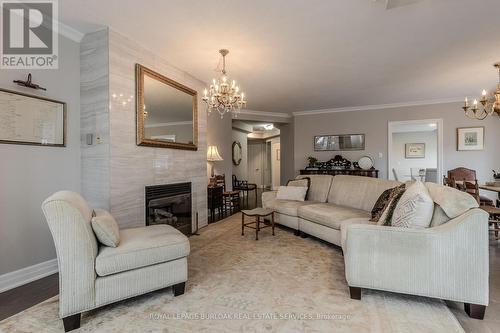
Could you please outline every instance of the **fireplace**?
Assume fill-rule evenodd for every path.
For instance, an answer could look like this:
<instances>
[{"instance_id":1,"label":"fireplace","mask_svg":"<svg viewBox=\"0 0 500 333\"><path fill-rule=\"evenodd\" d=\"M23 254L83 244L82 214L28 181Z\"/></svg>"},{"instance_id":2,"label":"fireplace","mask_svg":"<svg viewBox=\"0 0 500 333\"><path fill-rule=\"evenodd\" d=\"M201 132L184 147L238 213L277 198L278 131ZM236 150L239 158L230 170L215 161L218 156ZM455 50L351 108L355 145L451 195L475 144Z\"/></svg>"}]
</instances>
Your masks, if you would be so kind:
<instances>
[{"instance_id":1,"label":"fireplace","mask_svg":"<svg viewBox=\"0 0 500 333\"><path fill-rule=\"evenodd\" d=\"M190 182L185 183L181 183L161 185L149 186L145 186L145 203L146 225L168 224L174 227L186 235L192 234L192 209L191 186Z\"/></svg>"}]
</instances>

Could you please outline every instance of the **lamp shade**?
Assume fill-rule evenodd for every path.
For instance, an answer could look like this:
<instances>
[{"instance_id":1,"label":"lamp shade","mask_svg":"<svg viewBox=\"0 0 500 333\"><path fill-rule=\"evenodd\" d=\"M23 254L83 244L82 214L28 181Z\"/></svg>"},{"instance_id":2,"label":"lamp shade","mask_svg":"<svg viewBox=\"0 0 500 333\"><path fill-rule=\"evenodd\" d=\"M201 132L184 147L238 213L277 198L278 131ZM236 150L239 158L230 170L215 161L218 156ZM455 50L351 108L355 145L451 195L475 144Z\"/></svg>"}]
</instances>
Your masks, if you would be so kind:
<instances>
[{"instance_id":1,"label":"lamp shade","mask_svg":"<svg viewBox=\"0 0 500 333\"><path fill-rule=\"evenodd\" d=\"M207 156L207 161L213 162L216 161L222 161L223 159L219 154L217 146L210 146L208 147Z\"/></svg>"}]
</instances>

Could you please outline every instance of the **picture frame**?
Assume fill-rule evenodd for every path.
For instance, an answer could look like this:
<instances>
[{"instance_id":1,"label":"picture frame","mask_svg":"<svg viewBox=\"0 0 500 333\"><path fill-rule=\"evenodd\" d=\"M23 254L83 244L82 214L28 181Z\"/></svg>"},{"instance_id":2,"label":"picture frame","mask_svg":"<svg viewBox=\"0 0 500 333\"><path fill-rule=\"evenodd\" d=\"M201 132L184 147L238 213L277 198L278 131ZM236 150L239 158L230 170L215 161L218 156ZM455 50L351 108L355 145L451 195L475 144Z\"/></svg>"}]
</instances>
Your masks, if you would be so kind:
<instances>
[{"instance_id":1,"label":"picture frame","mask_svg":"<svg viewBox=\"0 0 500 333\"><path fill-rule=\"evenodd\" d=\"M62 147L66 147L67 124L67 106L65 102L60 101L43 97L0 88L0 121L4 126L0 127L0 144L10 144L39 146Z\"/></svg>"},{"instance_id":2,"label":"picture frame","mask_svg":"<svg viewBox=\"0 0 500 333\"><path fill-rule=\"evenodd\" d=\"M313 143L314 151L346 151L365 150L365 134L347 134L343 135L322 135L314 136Z\"/></svg>"},{"instance_id":3,"label":"picture frame","mask_svg":"<svg viewBox=\"0 0 500 333\"><path fill-rule=\"evenodd\" d=\"M405 159L424 158L425 158L425 143L409 143L405 144Z\"/></svg>"},{"instance_id":4,"label":"picture frame","mask_svg":"<svg viewBox=\"0 0 500 333\"><path fill-rule=\"evenodd\" d=\"M457 151L477 151L484 150L485 126L477 126L475 127L463 127L457 128Z\"/></svg>"}]
</instances>

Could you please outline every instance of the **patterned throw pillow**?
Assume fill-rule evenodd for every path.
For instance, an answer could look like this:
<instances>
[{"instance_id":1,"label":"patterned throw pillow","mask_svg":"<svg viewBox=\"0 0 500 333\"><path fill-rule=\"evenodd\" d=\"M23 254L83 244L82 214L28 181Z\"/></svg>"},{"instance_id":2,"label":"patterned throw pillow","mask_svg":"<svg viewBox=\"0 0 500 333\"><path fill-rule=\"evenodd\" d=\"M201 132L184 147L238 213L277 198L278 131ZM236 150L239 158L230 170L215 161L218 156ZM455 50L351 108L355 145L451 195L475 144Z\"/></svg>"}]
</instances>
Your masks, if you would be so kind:
<instances>
[{"instance_id":1,"label":"patterned throw pillow","mask_svg":"<svg viewBox=\"0 0 500 333\"><path fill-rule=\"evenodd\" d=\"M370 221L374 222L378 222L386 209L387 209L391 201L394 197L399 187L403 186L402 187L404 190L404 185L400 185L400 186L392 188L386 190L380 195L371 211L371 217Z\"/></svg>"},{"instance_id":2,"label":"patterned throw pillow","mask_svg":"<svg viewBox=\"0 0 500 333\"><path fill-rule=\"evenodd\" d=\"M407 185L403 184L394 189L393 194L392 192L393 195L388 206L387 207L384 211L377 224L379 225L390 226L395 209L399 201L405 192L406 190L406 186Z\"/></svg>"},{"instance_id":3,"label":"patterned throw pillow","mask_svg":"<svg viewBox=\"0 0 500 333\"><path fill-rule=\"evenodd\" d=\"M309 177L306 177L298 179L290 180L287 182L287 186L293 186L302 187L306 187L307 189L305 200L308 200L308 193L310 186L311 181Z\"/></svg>"},{"instance_id":4,"label":"patterned throw pillow","mask_svg":"<svg viewBox=\"0 0 500 333\"><path fill-rule=\"evenodd\" d=\"M420 229L429 228L434 212L434 203L422 181L417 181L408 188L401 197L395 208L391 221L391 225L397 227Z\"/></svg>"}]
</instances>

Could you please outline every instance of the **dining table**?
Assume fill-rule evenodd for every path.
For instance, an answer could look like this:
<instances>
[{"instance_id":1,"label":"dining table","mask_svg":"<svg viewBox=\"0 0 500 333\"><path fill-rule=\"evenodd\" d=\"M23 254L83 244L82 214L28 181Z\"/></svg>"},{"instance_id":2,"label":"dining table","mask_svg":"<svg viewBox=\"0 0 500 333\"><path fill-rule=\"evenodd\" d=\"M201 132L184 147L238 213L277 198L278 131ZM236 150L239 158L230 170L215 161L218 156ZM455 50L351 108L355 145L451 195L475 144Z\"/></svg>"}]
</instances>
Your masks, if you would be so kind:
<instances>
[{"instance_id":1,"label":"dining table","mask_svg":"<svg viewBox=\"0 0 500 333\"><path fill-rule=\"evenodd\" d=\"M483 190L494 192L497 192L498 196L497 205L498 206L500 202L500 186L491 185L483 184L478 186L480 187L479 188Z\"/></svg>"}]
</instances>

